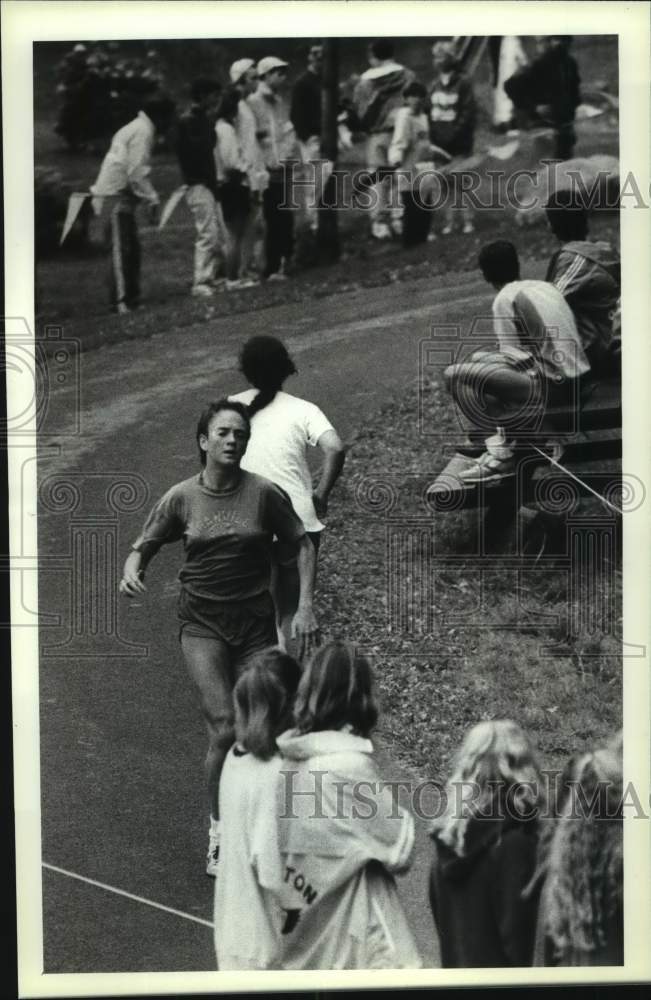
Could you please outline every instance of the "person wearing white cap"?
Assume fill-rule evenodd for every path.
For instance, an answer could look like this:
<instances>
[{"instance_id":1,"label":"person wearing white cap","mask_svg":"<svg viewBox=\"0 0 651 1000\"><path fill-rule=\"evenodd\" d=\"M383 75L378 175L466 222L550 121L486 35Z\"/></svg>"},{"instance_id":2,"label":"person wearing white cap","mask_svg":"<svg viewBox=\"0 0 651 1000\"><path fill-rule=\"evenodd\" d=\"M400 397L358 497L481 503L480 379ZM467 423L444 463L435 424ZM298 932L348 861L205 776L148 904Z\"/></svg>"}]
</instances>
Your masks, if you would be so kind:
<instances>
[{"instance_id":1,"label":"person wearing white cap","mask_svg":"<svg viewBox=\"0 0 651 1000\"><path fill-rule=\"evenodd\" d=\"M247 99L256 89L259 82L255 60L243 57L232 64L229 71L231 83L239 95L238 112L234 124L244 159L247 165L248 182L251 198L250 210L245 231L242 239L241 258L241 273L243 277L257 277L256 261L262 257L262 242L264 234L262 218L262 193L268 185L269 178L260 144L256 135L256 119Z\"/></svg>"},{"instance_id":2,"label":"person wearing white cap","mask_svg":"<svg viewBox=\"0 0 651 1000\"><path fill-rule=\"evenodd\" d=\"M288 63L274 56L267 56L257 63L259 82L256 92L249 96L248 101L256 120L256 134L261 146L266 168L269 174L269 183L263 194L263 213L266 225L265 242L265 276L270 279L285 277L283 269L292 257L294 241L292 213L290 209L281 207L286 201L284 162L296 156L297 146L295 131L290 119L288 103L280 93L285 81Z\"/></svg>"}]
</instances>

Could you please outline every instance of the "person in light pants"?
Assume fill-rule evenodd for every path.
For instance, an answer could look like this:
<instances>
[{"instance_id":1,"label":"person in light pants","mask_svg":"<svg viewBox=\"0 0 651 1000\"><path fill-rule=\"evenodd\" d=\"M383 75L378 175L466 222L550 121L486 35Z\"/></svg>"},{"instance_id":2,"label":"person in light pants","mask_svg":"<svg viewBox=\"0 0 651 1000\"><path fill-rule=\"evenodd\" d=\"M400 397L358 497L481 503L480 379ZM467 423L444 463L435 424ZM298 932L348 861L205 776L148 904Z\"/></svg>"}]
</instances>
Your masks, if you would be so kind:
<instances>
[{"instance_id":1,"label":"person in light pants","mask_svg":"<svg viewBox=\"0 0 651 1000\"><path fill-rule=\"evenodd\" d=\"M196 234L194 256L192 295L199 297L211 297L214 293L214 285L223 239L217 213L217 182L213 152L215 138L213 117L216 103L221 87L217 82L209 79L196 79L191 86L192 105L179 121L176 148L184 183L188 186L186 202L193 216Z\"/></svg>"}]
</instances>

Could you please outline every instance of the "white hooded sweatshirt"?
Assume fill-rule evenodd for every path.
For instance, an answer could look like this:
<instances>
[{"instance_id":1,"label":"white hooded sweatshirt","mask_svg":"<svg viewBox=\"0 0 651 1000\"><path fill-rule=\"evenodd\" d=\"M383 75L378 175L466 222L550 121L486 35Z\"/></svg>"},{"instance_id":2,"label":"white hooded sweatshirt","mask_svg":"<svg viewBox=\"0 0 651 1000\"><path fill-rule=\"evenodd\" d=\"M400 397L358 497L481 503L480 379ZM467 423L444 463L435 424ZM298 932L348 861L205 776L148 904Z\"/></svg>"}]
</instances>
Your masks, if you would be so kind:
<instances>
[{"instance_id":1,"label":"white hooded sweatshirt","mask_svg":"<svg viewBox=\"0 0 651 1000\"><path fill-rule=\"evenodd\" d=\"M281 933L278 969L337 969L420 968L422 963L400 901L392 872L404 871L409 866L414 840L413 816L399 807L391 787L382 781L372 757L373 743L346 731L325 731L301 735L292 729L277 740L285 762L279 773L277 818L281 867L278 900L287 915Z\"/></svg>"}]
</instances>

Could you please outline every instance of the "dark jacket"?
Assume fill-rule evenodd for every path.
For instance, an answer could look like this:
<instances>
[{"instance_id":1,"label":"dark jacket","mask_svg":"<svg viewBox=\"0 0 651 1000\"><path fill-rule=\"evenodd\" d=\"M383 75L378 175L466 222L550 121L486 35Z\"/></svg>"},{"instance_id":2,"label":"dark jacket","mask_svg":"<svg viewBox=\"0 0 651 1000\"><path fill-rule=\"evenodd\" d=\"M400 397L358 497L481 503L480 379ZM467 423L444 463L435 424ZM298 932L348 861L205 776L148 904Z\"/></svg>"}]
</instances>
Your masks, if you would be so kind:
<instances>
[{"instance_id":1,"label":"dark jacket","mask_svg":"<svg viewBox=\"0 0 651 1000\"><path fill-rule=\"evenodd\" d=\"M315 135L320 136L321 130L321 116L322 110L321 101L322 89L320 76L308 69L296 82L292 91L290 117L299 140L303 142Z\"/></svg>"},{"instance_id":2,"label":"dark jacket","mask_svg":"<svg viewBox=\"0 0 651 1000\"><path fill-rule=\"evenodd\" d=\"M540 117L535 110L537 106L548 106L549 114L540 120L555 127L571 124L574 120L576 109L580 103L580 80L578 68L575 59L562 47L551 47L528 65L522 67L504 83L504 90L517 109L528 112L532 117Z\"/></svg>"},{"instance_id":3,"label":"dark jacket","mask_svg":"<svg viewBox=\"0 0 651 1000\"><path fill-rule=\"evenodd\" d=\"M440 942L442 968L493 967L526 967L532 964L538 895L523 899L522 891L532 878L536 862L537 826L535 822L524 822L478 819L469 824L466 841L467 855L460 858L434 835L434 856L430 878L430 903Z\"/></svg>"},{"instance_id":4,"label":"dark jacket","mask_svg":"<svg viewBox=\"0 0 651 1000\"><path fill-rule=\"evenodd\" d=\"M608 354L613 336L611 315L621 294L620 275L620 258L611 245L605 242L587 240L566 242L551 258L545 280L552 283L563 295L573 312L581 340L592 369L598 374L606 374Z\"/></svg>"},{"instance_id":5,"label":"dark jacket","mask_svg":"<svg viewBox=\"0 0 651 1000\"><path fill-rule=\"evenodd\" d=\"M176 133L176 150L184 183L190 185L203 184L216 195L217 191L216 171L214 158L215 134L214 124L198 105L193 105L178 121Z\"/></svg>"},{"instance_id":6,"label":"dark jacket","mask_svg":"<svg viewBox=\"0 0 651 1000\"><path fill-rule=\"evenodd\" d=\"M443 148L453 156L466 156L472 154L476 116L476 104L470 79L463 74L455 70L451 74L446 84L439 75L434 81L430 89L429 119L430 123L430 136L432 143Z\"/></svg>"}]
</instances>

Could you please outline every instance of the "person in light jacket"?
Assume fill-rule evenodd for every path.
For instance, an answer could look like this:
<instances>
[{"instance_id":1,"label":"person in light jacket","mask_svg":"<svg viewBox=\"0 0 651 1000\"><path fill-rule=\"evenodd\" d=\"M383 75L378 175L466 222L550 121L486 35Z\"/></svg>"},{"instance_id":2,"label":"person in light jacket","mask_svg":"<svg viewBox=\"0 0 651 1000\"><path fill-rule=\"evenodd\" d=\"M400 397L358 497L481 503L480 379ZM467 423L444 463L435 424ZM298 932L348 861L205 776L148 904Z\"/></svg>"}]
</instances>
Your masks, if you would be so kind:
<instances>
[{"instance_id":1,"label":"person in light jacket","mask_svg":"<svg viewBox=\"0 0 651 1000\"><path fill-rule=\"evenodd\" d=\"M293 704L301 673L300 666L290 656L276 649L271 649L261 655L239 679L234 690L235 724L236 741L225 759L220 785L220 808L222 817L222 833L214 900L214 938L218 967L221 971L275 968L285 915L268 886L275 886L280 878L279 857L269 854L268 844L273 835L276 808L275 783L284 764L276 745L276 737L291 724Z\"/></svg>"},{"instance_id":2,"label":"person in light jacket","mask_svg":"<svg viewBox=\"0 0 651 1000\"><path fill-rule=\"evenodd\" d=\"M361 969L418 968L422 963L398 895L394 874L408 869L414 842L413 816L398 805L389 785L383 781L373 758L373 745L369 737L377 718L370 664L352 643L331 641L315 653L302 676L295 703L295 728L279 736L277 744L285 760L278 788L278 841L282 871L277 896L287 915L282 931L278 967L284 969Z\"/></svg>"}]
</instances>

